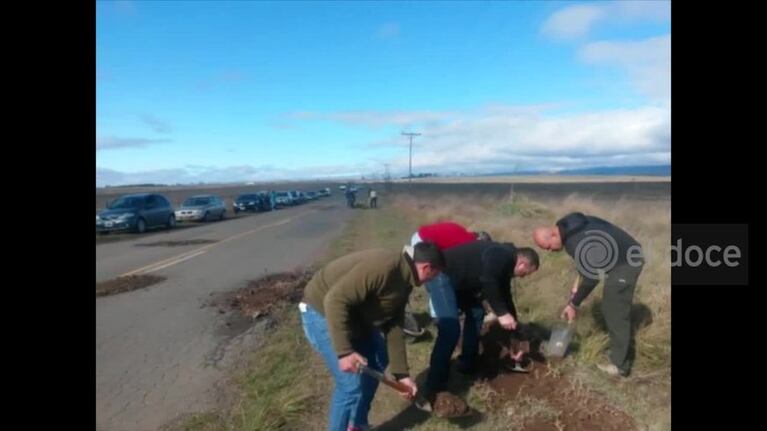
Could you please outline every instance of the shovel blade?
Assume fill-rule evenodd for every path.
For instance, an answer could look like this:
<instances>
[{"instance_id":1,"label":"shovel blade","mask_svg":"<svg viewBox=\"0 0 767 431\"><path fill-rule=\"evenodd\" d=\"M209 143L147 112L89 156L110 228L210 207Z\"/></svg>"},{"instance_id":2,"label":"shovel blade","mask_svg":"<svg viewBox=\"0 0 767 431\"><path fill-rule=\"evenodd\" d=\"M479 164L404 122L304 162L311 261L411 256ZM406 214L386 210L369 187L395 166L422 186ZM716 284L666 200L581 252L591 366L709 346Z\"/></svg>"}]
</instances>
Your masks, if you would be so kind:
<instances>
[{"instance_id":1,"label":"shovel blade","mask_svg":"<svg viewBox=\"0 0 767 431\"><path fill-rule=\"evenodd\" d=\"M553 330L550 338L544 347L548 356L558 358L564 357L574 334L574 330L571 325L566 326L559 326Z\"/></svg>"},{"instance_id":2,"label":"shovel blade","mask_svg":"<svg viewBox=\"0 0 767 431\"><path fill-rule=\"evenodd\" d=\"M415 401L414 400L414 405L420 410L430 413L432 413L433 409L430 402L426 399L422 397L417 397Z\"/></svg>"}]
</instances>

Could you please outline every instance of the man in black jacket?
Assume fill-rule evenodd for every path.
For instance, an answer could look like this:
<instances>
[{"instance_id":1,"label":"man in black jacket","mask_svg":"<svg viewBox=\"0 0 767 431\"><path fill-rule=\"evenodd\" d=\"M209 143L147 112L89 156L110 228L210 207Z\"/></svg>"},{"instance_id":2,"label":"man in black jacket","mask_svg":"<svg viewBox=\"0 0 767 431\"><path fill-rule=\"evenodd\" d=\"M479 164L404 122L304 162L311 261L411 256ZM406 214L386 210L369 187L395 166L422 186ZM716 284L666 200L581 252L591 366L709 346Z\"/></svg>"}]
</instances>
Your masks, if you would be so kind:
<instances>
[{"instance_id":1,"label":"man in black jacket","mask_svg":"<svg viewBox=\"0 0 767 431\"><path fill-rule=\"evenodd\" d=\"M553 226L538 227L534 230L533 239L538 246L545 250L558 251L564 248L573 259L579 274L571 291L570 300L561 314L570 321L574 320L581 303L599 283L600 278L604 278L604 288L602 308L610 338L610 358L611 364L598 366L601 370L611 375L628 376L632 364L631 309L636 283L644 264L641 245L630 235L616 226L598 217L587 216L579 212L573 212L562 218Z\"/></svg>"},{"instance_id":2,"label":"man in black jacket","mask_svg":"<svg viewBox=\"0 0 767 431\"><path fill-rule=\"evenodd\" d=\"M509 331L517 328L516 311L510 292L510 282L513 277L525 277L538 269L539 261L537 253L532 248L516 248L512 243L500 243L489 241L473 241L443 250L446 264L444 271L453 287L454 295L443 295L432 303L437 320L438 334L430 359L430 367L425 386L427 397L445 389L449 374L450 359L461 334L459 319L459 309L465 313L461 354L458 359L460 371L467 372L473 369L479 348L479 336L485 313L482 301L486 299L502 326Z\"/></svg>"}]
</instances>

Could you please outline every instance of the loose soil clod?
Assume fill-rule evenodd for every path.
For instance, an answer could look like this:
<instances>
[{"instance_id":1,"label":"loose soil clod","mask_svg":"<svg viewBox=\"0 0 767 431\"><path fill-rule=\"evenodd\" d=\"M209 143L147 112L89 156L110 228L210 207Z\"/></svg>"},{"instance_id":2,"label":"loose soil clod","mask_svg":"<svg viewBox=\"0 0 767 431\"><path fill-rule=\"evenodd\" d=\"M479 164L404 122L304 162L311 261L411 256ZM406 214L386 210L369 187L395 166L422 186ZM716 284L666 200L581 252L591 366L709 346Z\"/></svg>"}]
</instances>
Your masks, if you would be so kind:
<instances>
[{"instance_id":1,"label":"loose soil clod","mask_svg":"<svg viewBox=\"0 0 767 431\"><path fill-rule=\"evenodd\" d=\"M445 391L436 393L432 406L434 415L441 418L448 418L464 416L470 412L469 406L460 398L448 392Z\"/></svg>"},{"instance_id":2,"label":"loose soil clod","mask_svg":"<svg viewBox=\"0 0 767 431\"><path fill-rule=\"evenodd\" d=\"M149 243L142 243L136 244L136 246L151 247L173 247L194 245L198 245L209 244L217 242L217 240L205 239L191 239L193 240L171 241L161 241Z\"/></svg>"},{"instance_id":3,"label":"loose soil clod","mask_svg":"<svg viewBox=\"0 0 767 431\"><path fill-rule=\"evenodd\" d=\"M97 297L110 295L141 289L166 280L166 277L151 275L131 275L100 282L96 284L96 295Z\"/></svg>"},{"instance_id":4,"label":"loose soil clod","mask_svg":"<svg viewBox=\"0 0 767 431\"><path fill-rule=\"evenodd\" d=\"M220 313L227 311L236 311L245 316L255 319L267 315L274 306L282 302L297 302L302 298L304 288L313 274L309 271L297 270L293 272L270 274L251 282L244 288L221 295L212 301L211 305L218 307Z\"/></svg>"}]
</instances>

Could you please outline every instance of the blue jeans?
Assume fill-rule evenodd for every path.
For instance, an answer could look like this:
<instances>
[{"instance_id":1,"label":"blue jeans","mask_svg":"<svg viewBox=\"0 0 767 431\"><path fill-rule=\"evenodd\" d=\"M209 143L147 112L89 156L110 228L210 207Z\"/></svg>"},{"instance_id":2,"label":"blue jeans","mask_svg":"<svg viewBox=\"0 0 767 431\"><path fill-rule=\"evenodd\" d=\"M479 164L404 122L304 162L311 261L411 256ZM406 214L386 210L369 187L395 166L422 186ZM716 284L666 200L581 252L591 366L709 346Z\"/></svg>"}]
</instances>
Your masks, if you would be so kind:
<instances>
[{"instance_id":1,"label":"blue jeans","mask_svg":"<svg viewBox=\"0 0 767 431\"><path fill-rule=\"evenodd\" d=\"M442 273L425 284L430 296L430 304L435 315L438 332L430 359L430 367L426 382L426 389L430 392L445 390L449 376L450 359L460 336L459 310L465 313L464 327L461 353L458 359L460 368L469 369L473 367L479 350L479 336L485 313L480 301L469 294L457 295L448 276Z\"/></svg>"},{"instance_id":2,"label":"blue jeans","mask_svg":"<svg viewBox=\"0 0 767 431\"><path fill-rule=\"evenodd\" d=\"M305 311L301 312L304 332L313 349L320 354L333 377L335 386L331 400L328 421L328 431L346 431L349 425L360 426L368 425L368 415L372 401L378 386L378 381L366 375L342 372L339 368L337 355L333 348L328 328L327 319L310 306L306 305ZM383 335L378 331L374 331L359 339L351 340L354 350L367 359L369 367L382 372L388 364L388 359Z\"/></svg>"}]
</instances>

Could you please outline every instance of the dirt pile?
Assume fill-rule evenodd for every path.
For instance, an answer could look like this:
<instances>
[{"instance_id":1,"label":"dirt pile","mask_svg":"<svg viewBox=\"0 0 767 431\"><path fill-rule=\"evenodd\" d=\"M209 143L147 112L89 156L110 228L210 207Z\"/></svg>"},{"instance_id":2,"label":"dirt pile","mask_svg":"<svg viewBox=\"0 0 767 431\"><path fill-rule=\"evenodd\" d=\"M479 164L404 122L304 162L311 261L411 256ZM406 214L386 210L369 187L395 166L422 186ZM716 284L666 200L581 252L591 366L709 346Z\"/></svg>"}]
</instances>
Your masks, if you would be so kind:
<instances>
[{"instance_id":1,"label":"dirt pile","mask_svg":"<svg viewBox=\"0 0 767 431\"><path fill-rule=\"evenodd\" d=\"M282 302L289 302L294 303L299 301L303 294L303 289L311 278L313 272L306 270L299 270L291 272L269 274L256 280L250 281L246 287L235 291L229 292L214 300L212 304L218 307L220 314L229 311L236 311L245 316L255 318L268 314L274 306Z\"/></svg>"},{"instance_id":2,"label":"dirt pile","mask_svg":"<svg viewBox=\"0 0 767 431\"><path fill-rule=\"evenodd\" d=\"M110 295L141 289L166 280L165 277L153 275L130 275L100 282L96 284L96 295L97 297Z\"/></svg>"},{"instance_id":3,"label":"dirt pile","mask_svg":"<svg viewBox=\"0 0 767 431\"><path fill-rule=\"evenodd\" d=\"M149 247L174 247L194 245L198 245L209 244L217 242L217 240L205 239L190 239L192 240L168 241L161 241L149 243L142 243L136 244L136 246Z\"/></svg>"},{"instance_id":4,"label":"dirt pile","mask_svg":"<svg viewBox=\"0 0 767 431\"><path fill-rule=\"evenodd\" d=\"M488 384L495 394L487 400L489 409L498 412L505 412L517 426L530 431L559 430L620 431L635 430L636 426L632 418L625 413L612 407L604 398L566 378L554 368L550 368L545 359L536 350L542 340L536 339L522 340L498 327L489 327L482 337L481 369ZM508 372L509 364L513 362L509 355L520 350L529 352L527 357L536 363L531 373L518 373Z\"/></svg>"},{"instance_id":5,"label":"dirt pile","mask_svg":"<svg viewBox=\"0 0 767 431\"><path fill-rule=\"evenodd\" d=\"M445 391L436 393L432 407L435 416L442 418L448 418L462 416L468 414L470 411L469 406L460 398L448 392Z\"/></svg>"}]
</instances>

